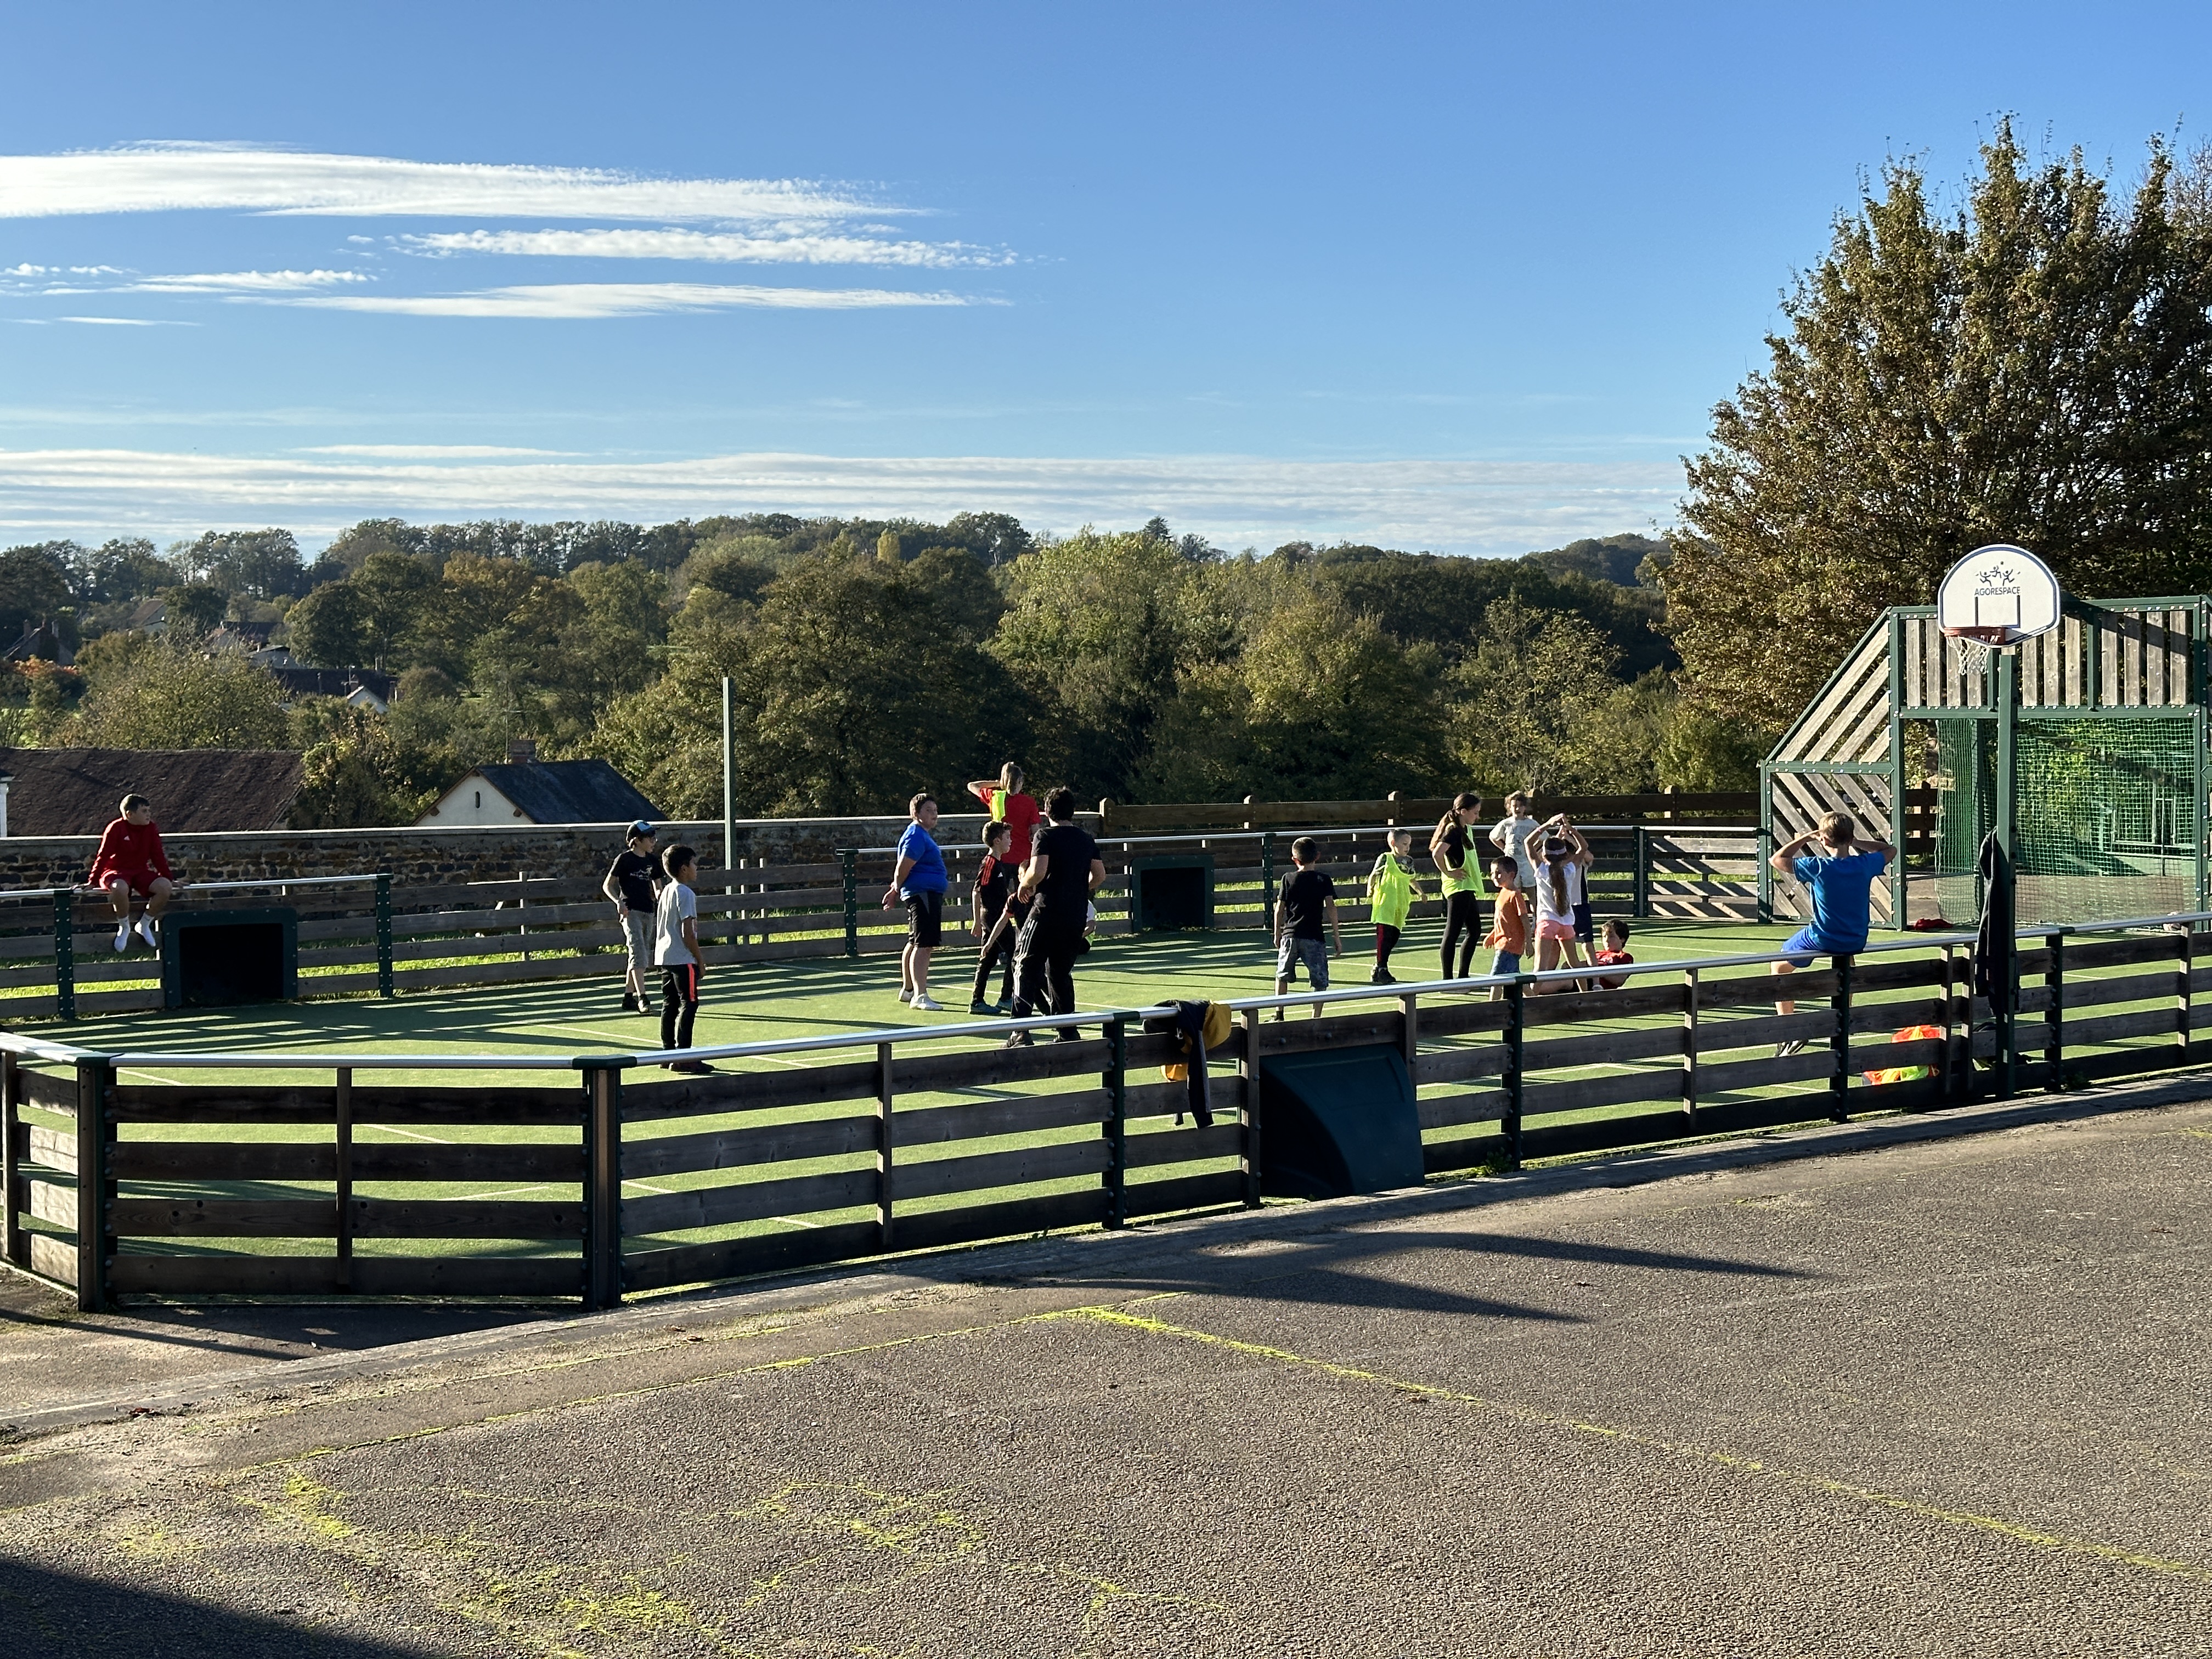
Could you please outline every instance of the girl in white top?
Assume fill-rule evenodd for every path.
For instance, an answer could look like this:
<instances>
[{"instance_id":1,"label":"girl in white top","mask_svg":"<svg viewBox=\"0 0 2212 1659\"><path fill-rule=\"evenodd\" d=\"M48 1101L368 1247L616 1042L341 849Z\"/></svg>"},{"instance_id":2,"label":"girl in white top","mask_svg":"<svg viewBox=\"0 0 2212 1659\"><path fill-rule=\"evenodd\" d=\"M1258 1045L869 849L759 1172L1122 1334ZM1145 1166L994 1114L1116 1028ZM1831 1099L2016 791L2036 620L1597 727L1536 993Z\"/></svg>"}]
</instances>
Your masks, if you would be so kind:
<instances>
[{"instance_id":1,"label":"girl in white top","mask_svg":"<svg viewBox=\"0 0 2212 1659\"><path fill-rule=\"evenodd\" d=\"M1538 966L1540 973L1564 965L1578 968L1589 965L1577 942L1575 912L1581 865L1589 857L1587 843L1577 830L1560 819L1553 819L1529 838L1529 849L1539 869L1535 885ZM1578 988L1580 981L1559 981L1537 986L1538 994L1560 992Z\"/></svg>"}]
</instances>

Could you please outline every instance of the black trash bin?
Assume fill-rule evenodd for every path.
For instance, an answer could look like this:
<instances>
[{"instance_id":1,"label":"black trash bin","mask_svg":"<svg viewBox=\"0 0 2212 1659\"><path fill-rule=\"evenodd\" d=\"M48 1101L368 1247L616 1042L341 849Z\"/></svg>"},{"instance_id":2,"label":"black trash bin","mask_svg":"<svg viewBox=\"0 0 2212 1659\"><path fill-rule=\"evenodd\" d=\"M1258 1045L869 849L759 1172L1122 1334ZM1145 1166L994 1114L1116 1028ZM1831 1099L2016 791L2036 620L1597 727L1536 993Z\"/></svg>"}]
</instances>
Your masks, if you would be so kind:
<instances>
[{"instance_id":1,"label":"black trash bin","mask_svg":"<svg viewBox=\"0 0 2212 1659\"><path fill-rule=\"evenodd\" d=\"M171 912L159 921L164 1000L166 1008L228 1006L297 999L297 912L290 908L269 907L246 909Z\"/></svg>"}]
</instances>

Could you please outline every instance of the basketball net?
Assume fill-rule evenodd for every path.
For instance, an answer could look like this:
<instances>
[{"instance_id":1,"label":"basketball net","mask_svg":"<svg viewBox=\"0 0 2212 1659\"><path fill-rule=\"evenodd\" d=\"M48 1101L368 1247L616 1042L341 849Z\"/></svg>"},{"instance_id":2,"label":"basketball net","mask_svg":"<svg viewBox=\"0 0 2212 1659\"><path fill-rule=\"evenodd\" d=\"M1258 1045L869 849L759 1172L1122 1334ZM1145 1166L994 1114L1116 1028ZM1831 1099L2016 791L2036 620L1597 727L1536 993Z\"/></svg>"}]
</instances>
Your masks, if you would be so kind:
<instances>
[{"instance_id":1,"label":"basketball net","mask_svg":"<svg viewBox=\"0 0 2212 1659\"><path fill-rule=\"evenodd\" d=\"M1956 640L1960 645L1962 664L1970 672L1979 675L1987 671L1990 652L2010 644L2013 631L2009 625L1946 627L1943 631L1946 635Z\"/></svg>"}]
</instances>

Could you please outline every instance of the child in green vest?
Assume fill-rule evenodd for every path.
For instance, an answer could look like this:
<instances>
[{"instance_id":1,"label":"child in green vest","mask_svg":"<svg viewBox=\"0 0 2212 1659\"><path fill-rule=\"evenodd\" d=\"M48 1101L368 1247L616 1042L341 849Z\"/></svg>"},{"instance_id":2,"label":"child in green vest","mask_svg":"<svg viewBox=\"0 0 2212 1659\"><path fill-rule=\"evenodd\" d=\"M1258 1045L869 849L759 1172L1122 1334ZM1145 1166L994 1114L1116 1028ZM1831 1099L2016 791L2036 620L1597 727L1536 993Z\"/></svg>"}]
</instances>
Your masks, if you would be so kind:
<instances>
[{"instance_id":1,"label":"child in green vest","mask_svg":"<svg viewBox=\"0 0 2212 1659\"><path fill-rule=\"evenodd\" d=\"M1419 895L1411 860L1412 832L1405 828L1391 830L1387 850L1379 854L1367 878L1367 896L1376 931L1376 964L1370 981L1379 985L1396 982L1389 969L1389 956L1401 938L1412 904Z\"/></svg>"}]
</instances>

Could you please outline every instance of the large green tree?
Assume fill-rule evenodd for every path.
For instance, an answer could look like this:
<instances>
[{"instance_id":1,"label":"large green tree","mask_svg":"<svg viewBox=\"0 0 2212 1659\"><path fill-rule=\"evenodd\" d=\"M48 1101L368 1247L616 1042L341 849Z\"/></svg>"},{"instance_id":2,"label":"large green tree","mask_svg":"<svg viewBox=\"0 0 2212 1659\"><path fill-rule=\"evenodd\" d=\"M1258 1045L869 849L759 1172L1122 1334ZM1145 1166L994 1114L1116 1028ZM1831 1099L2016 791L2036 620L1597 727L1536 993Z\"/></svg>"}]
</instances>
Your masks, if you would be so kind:
<instances>
[{"instance_id":1,"label":"large green tree","mask_svg":"<svg viewBox=\"0 0 2212 1659\"><path fill-rule=\"evenodd\" d=\"M1784 301L1788 330L1768 339L1769 363L1714 410L1711 449L1688 463L1689 494L1663 581L1672 630L1696 696L1712 711L1772 729L1795 714L1883 606L1929 601L1942 571L1979 544L2013 541L2044 556L2071 591L2095 597L2202 591L2212 579L2212 216L2203 212L2203 161L2181 173L2157 143L2134 191L2118 193L2079 155L2032 164L2007 125L1988 144L1959 210L1942 212L1916 165L1894 162L1855 212L1838 220L1828 253Z\"/></svg>"},{"instance_id":2,"label":"large green tree","mask_svg":"<svg viewBox=\"0 0 2212 1659\"><path fill-rule=\"evenodd\" d=\"M280 748L286 744L290 729L275 678L239 653L204 653L188 647L142 640L129 652L118 653L98 676L65 736L71 745L159 750Z\"/></svg>"}]
</instances>

